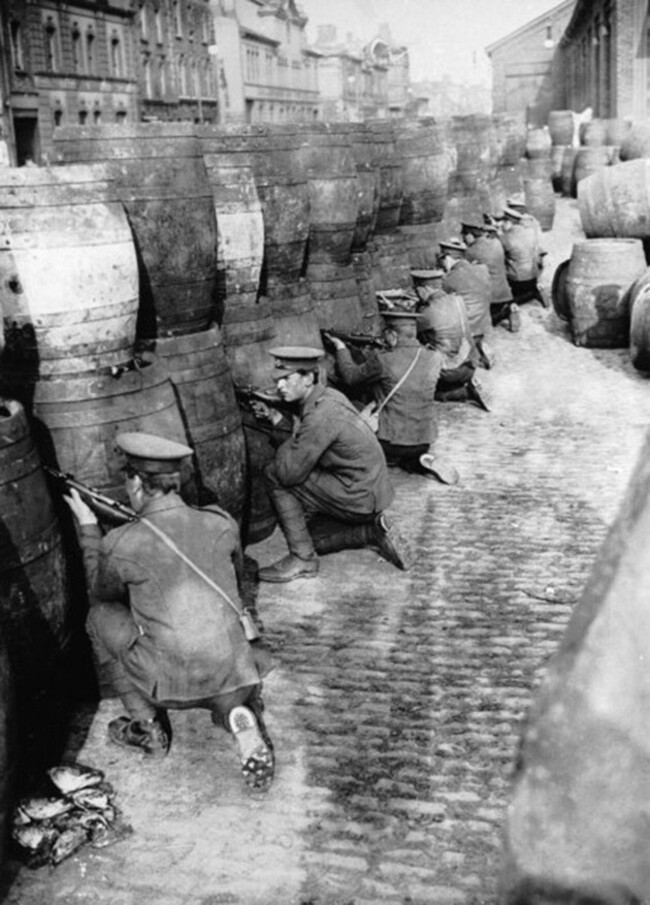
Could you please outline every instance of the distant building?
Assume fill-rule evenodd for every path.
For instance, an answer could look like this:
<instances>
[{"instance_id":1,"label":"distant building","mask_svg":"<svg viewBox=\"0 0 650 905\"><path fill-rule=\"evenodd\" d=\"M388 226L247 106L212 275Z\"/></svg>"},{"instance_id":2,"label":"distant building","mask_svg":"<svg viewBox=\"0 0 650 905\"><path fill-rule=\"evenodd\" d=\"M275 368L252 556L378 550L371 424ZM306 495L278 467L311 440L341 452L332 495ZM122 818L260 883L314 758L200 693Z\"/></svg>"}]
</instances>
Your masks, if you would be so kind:
<instances>
[{"instance_id":1,"label":"distant building","mask_svg":"<svg viewBox=\"0 0 650 905\"><path fill-rule=\"evenodd\" d=\"M419 110L424 115L430 115L440 118L446 118L457 115L465 115L477 113L489 113L492 106L491 90L486 84L460 84L453 81L448 75L439 80L418 82L411 85L413 96L419 104Z\"/></svg>"},{"instance_id":2,"label":"distant building","mask_svg":"<svg viewBox=\"0 0 650 905\"><path fill-rule=\"evenodd\" d=\"M561 66L556 101L558 105L580 111L589 105L597 117L619 117L646 118L650 116L650 18L647 0L576 0L572 16L565 30L559 49Z\"/></svg>"},{"instance_id":3,"label":"distant building","mask_svg":"<svg viewBox=\"0 0 650 905\"><path fill-rule=\"evenodd\" d=\"M528 123L541 126L546 123L549 110L556 106L555 98L556 90L554 81L559 59L558 44L571 17L576 0L566 0L562 3L513 32L486 47L486 51L492 62L492 108L494 113L526 114Z\"/></svg>"},{"instance_id":4,"label":"distant building","mask_svg":"<svg viewBox=\"0 0 650 905\"><path fill-rule=\"evenodd\" d=\"M21 165L30 160L39 162L49 154L54 126L64 122L84 123L109 122L137 116L137 86L132 27L133 14L130 0L106 0L102 3L85 0L69 0L65 3L48 0L5 0L0 6L0 21L4 101L7 106L3 127L9 139L12 163Z\"/></svg>"},{"instance_id":5,"label":"distant building","mask_svg":"<svg viewBox=\"0 0 650 905\"><path fill-rule=\"evenodd\" d=\"M311 120L319 116L318 63L319 54L307 46L305 31L307 20L293 0L210 0L217 44L216 51L219 64L219 96L223 122L294 122Z\"/></svg>"}]
</instances>

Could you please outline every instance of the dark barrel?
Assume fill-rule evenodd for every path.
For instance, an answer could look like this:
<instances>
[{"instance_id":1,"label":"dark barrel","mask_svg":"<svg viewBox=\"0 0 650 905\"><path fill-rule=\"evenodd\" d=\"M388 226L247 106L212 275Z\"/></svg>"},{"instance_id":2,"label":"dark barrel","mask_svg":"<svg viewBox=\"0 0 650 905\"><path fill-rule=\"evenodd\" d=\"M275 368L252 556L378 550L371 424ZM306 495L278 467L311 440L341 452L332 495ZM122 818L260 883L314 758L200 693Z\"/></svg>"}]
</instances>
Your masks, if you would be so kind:
<instances>
[{"instance_id":1,"label":"dark barrel","mask_svg":"<svg viewBox=\"0 0 650 905\"><path fill-rule=\"evenodd\" d=\"M321 341L318 321L308 281L303 278L292 284L268 283L268 297L271 308L275 344L279 346L298 345L320 347Z\"/></svg>"},{"instance_id":2,"label":"dark barrel","mask_svg":"<svg viewBox=\"0 0 650 905\"><path fill-rule=\"evenodd\" d=\"M365 123L349 123L351 145L356 165L358 185L358 201L357 218L352 243L352 253L365 251L368 242L374 233L379 209L380 197L380 168L376 159L375 152L374 138Z\"/></svg>"},{"instance_id":3,"label":"dark barrel","mask_svg":"<svg viewBox=\"0 0 650 905\"><path fill-rule=\"evenodd\" d=\"M363 314L355 272L352 264L345 266L333 264L310 264L307 271L307 276L314 305L314 310L320 327L324 329L329 328L346 331L363 330Z\"/></svg>"},{"instance_id":4,"label":"dark barrel","mask_svg":"<svg viewBox=\"0 0 650 905\"><path fill-rule=\"evenodd\" d=\"M392 232L399 224L403 194L402 168L397 155L394 128L392 122L384 120L372 120L366 123L368 129L373 137L375 146L375 160L380 172L380 194L379 205L375 229L375 234L384 234Z\"/></svg>"},{"instance_id":5,"label":"dark barrel","mask_svg":"<svg viewBox=\"0 0 650 905\"><path fill-rule=\"evenodd\" d=\"M204 125L196 128L214 199L218 237L217 258L220 317L227 306L254 301L258 293L264 252L264 223L262 209L255 181L250 143L240 127Z\"/></svg>"},{"instance_id":6,"label":"dark barrel","mask_svg":"<svg viewBox=\"0 0 650 905\"><path fill-rule=\"evenodd\" d=\"M4 312L6 346L2 368L17 372L21 381L82 370L122 365L133 356L138 306L138 274L136 254L130 227L106 165L72 165L56 167L0 168L0 311Z\"/></svg>"},{"instance_id":7,"label":"dark barrel","mask_svg":"<svg viewBox=\"0 0 650 905\"><path fill-rule=\"evenodd\" d=\"M396 125L396 153L402 168L403 195L399 222L403 225L427 224L442 219L447 199L451 163L446 130L431 117L414 119L402 119Z\"/></svg>"},{"instance_id":8,"label":"dark barrel","mask_svg":"<svg viewBox=\"0 0 650 905\"><path fill-rule=\"evenodd\" d=\"M565 289L573 339L575 345L604 348L627 347L629 343L630 324L629 293L630 287L647 269L641 240L615 238L611 239L587 239L574 244L565 282Z\"/></svg>"},{"instance_id":9,"label":"dark barrel","mask_svg":"<svg viewBox=\"0 0 650 905\"><path fill-rule=\"evenodd\" d=\"M323 264L334 262L346 265L350 264L352 243L356 227L359 203L358 190L357 166L347 125L330 122L317 122L300 126L301 152L308 181L310 208L308 263Z\"/></svg>"},{"instance_id":10,"label":"dark barrel","mask_svg":"<svg viewBox=\"0 0 650 905\"><path fill-rule=\"evenodd\" d=\"M179 409L185 425L189 444L194 448L200 504L217 503L239 521L242 519L245 491L245 446L240 413L219 328L214 327L206 331L185 336L158 339L154 346L157 357L164 366L175 390Z\"/></svg>"},{"instance_id":11,"label":"dark barrel","mask_svg":"<svg viewBox=\"0 0 650 905\"><path fill-rule=\"evenodd\" d=\"M6 643L11 667L22 696L44 693L56 665L72 638L72 612L68 589L61 531L25 410L18 401L0 398L0 612L3 638Z\"/></svg>"},{"instance_id":12,"label":"dark barrel","mask_svg":"<svg viewBox=\"0 0 650 905\"><path fill-rule=\"evenodd\" d=\"M554 146L563 146L572 145L574 129L573 114L571 110L550 110L548 116L547 122L549 135Z\"/></svg>"},{"instance_id":13,"label":"dark barrel","mask_svg":"<svg viewBox=\"0 0 650 905\"><path fill-rule=\"evenodd\" d=\"M138 325L138 338L189 333L204 329L214 319L217 282L217 231L213 196L194 124L185 122L58 127L54 134L54 150L61 162L108 162L133 231L140 264L140 315Z\"/></svg>"},{"instance_id":14,"label":"dark barrel","mask_svg":"<svg viewBox=\"0 0 650 905\"><path fill-rule=\"evenodd\" d=\"M646 270L644 274L637 279L630 289L630 352L632 364L639 370L645 372L650 371L650 271Z\"/></svg>"},{"instance_id":15,"label":"dark barrel","mask_svg":"<svg viewBox=\"0 0 650 905\"><path fill-rule=\"evenodd\" d=\"M559 264L554 273L552 283L551 294L554 311L560 319L567 321L570 316L566 294L566 280L570 261L566 260Z\"/></svg>"}]
</instances>

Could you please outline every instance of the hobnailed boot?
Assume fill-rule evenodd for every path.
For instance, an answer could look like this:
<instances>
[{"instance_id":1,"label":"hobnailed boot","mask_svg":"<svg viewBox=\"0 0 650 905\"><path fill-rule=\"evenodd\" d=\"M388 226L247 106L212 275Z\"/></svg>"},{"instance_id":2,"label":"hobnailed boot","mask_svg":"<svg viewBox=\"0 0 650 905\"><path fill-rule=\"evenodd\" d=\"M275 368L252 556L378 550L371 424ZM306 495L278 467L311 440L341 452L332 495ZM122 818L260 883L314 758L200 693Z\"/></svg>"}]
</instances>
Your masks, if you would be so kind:
<instances>
[{"instance_id":1,"label":"hobnailed boot","mask_svg":"<svg viewBox=\"0 0 650 905\"><path fill-rule=\"evenodd\" d=\"M312 536L316 552L320 555L337 552L347 549L358 549L374 543L374 529L372 523L359 525L340 523L335 524L328 528L324 527L313 530Z\"/></svg>"},{"instance_id":2,"label":"hobnailed boot","mask_svg":"<svg viewBox=\"0 0 650 905\"><path fill-rule=\"evenodd\" d=\"M318 574L319 564L302 506L299 501L289 492L280 488L273 488L270 493L281 529L287 542L290 553L269 566L260 568L258 572L258 580L276 583L287 582L300 578L313 578Z\"/></svg>"}]
</instances>

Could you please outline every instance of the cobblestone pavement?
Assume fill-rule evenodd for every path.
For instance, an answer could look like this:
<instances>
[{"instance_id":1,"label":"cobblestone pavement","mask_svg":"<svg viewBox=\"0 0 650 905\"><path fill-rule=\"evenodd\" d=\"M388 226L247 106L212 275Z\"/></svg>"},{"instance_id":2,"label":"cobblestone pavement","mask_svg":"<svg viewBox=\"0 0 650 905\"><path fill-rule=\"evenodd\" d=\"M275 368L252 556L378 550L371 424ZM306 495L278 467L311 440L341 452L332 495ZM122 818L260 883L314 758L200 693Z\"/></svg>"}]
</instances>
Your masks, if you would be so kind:
<instances>
[{"instance_id":1,"label":"cobblestone pavement","mask_svg":"<svg viewBox=\"0 0 650 905\"><path fill-rule=\"evenodd\" d=\"M105 743L105 723L120 712L116 701L103 701L97 713L80 713L72 741L78 760L105 770L134 834L127 840L102 850L84 849L55 869L19 870L5 901L24 904L223 905L425 905L494 905L502 826L522 719L618 507L650 417L650 386L631 366L627 350L577 350L553 311L527 304L518 335L499 328L493 342L499 361L483 380L495 397L492 414L466 403L441 406L439 449L458 466L462 481L453 488L394 472L397 498L392 511L420 555L411 573L398 572L368 549L323 557L319 579L259 588L258 603L278 665L266 685L268 723L278 749L277 780L267 797L253 798L242 789L232 742L200 712L173 713L173 750L161 765L151 765ZM549 246L546 282L580 233L575 202L562 200ZM247 552L264 565L285 550L278 532Z\"/></svg>"}]
</instances>

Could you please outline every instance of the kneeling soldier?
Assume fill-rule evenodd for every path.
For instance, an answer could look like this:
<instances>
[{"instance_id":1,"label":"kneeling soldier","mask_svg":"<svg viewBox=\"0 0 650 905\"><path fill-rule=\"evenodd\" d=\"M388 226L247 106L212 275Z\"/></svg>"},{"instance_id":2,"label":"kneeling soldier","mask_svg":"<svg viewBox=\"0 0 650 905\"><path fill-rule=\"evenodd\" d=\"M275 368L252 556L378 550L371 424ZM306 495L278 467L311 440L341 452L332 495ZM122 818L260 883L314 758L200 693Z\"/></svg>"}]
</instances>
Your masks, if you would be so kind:
<instances>
[{"instance_id":1,"label":"kneeling soldier","mask_svg":"<svg viewBox=\"0 0 650 905\"><path fill-rule=\"evenodd\" d=\"M78 523L91 600L87 628L99 672L121 698L128 715L109 722L109 740L152 756L165 756L171 743L167 709L205 708L211 711L212 721L232 732L238 745L243 776L250 788L265 790L272 780L274 767L273 749L262 721L261 677L271 669L268 654L247 640L239 593L242 559L237 526L233 519L216 505L197 510L186 505L179 495L181 464L193 451L184 445L144 433L119 433L115 442L126 455L125 486L130 503L139 518L108 532L103 538L94 513L73 489L66 499Z\"/></svg>"},{"instance_id":2,"label":"kneeling soldier","mask_svg":"<svg viewBox=\"0 0 650 905\"><path fill-rule=\"evenodd\" d=\"M275 358L275 374L278 394L285 404L293 404L296 412L291 426L278 409L259 402L256 406L257 417L271 421L278 431L274 433L276 440L283 439L265 473L274 507L290 553L270 566L259 569L260 581L283 582L316 576L319 568L318 554L373 545L388 561L402 570L410 566L410 552L401 534L385 513L394 496L383 451L374 433L344 394L319 383L319 363L325 353L310 347L285 347L271 350Z\"/></svg>"}]
</instances>

